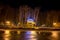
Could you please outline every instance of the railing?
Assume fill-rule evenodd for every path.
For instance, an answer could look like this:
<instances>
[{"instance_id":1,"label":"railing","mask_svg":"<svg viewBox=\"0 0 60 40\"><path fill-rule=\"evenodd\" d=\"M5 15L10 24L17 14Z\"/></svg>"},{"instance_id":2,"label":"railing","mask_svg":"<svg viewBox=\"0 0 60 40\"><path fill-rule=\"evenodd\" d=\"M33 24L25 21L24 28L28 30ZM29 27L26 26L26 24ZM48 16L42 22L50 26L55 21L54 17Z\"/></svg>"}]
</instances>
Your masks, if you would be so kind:
<instances>
[{"instance_id":1,"label":"railing","mask_svg":"<svg viewBox=\"0 0 60 40\"><path fill-rule=\"evenodd\" d=\"M14 27L10 27L0 26L0 30L2 31L7 30L15 31L19 30L26 31L30 30L31 32L31 30L36 31L60 31L60 28L56 27L58 28L52 27L37 27L29 28L25 28L19 27L21 28Z\"/></svg>"}]
</instances>

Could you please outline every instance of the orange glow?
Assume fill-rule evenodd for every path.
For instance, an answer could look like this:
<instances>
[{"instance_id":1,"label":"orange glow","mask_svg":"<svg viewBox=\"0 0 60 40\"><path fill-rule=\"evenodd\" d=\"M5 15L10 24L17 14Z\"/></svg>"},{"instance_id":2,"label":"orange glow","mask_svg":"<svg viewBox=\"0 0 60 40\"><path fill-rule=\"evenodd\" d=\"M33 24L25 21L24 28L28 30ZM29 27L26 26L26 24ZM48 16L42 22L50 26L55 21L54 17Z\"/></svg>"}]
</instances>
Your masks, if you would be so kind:
<instances>
[{"instance_id":1,"label":"orange glow","mask_svg":"<svg viewBox=\"0 0 60 40\"><path fill-rule=\"evenodd\" d=\"M56 37L54 38L58 37L58 32L52 32L52 37Z\"/></svg>"},{"instance_id":2,"label":"orange glow","mask_svg":"<svg viewBox=\"0 0 60 40\"><path fill-rule=\"evenodd\" d=\"M10 35L10 31L9 30L5 30L4 37L3 35L4 40L10 40L10 38L8 38L12 35Z\"/></svg>"},{"instance_id":3,"label":"orange glow","mask_svg":"<svg viewBox=\"0 0 60 40\"><path fill-rule=\"evenodd\" d=\"M53 25L56 25L58 23L53 23Z\"/></svg>"},{"instance_id":4,"label":"orange glow","mask_svg":"<svg viewBox=\"0 0 60 40\"><path fill-rule=\"evenodd\" d=\"M9 30L5 30L5 34L10 34L10 31Z\"/></svg>"},{"instance_id":5,"label":"orange glow","mask_svg":"<svg viewBox=\"0 0 60 40\"><path fill-rule=\"evenodd\" d=\"M10 25L11 22L10 21L6 21L6 25Z\"/></svg>"},{"instance_id":6,"label":"orange glow","mask_svg":"<svg viewBox=\"0 0 60 40\"><path fill-rule=\"evenodd\" d=\"M17 34L20 34L20 31L17 31Z\"/></svg>"}]
</instances>

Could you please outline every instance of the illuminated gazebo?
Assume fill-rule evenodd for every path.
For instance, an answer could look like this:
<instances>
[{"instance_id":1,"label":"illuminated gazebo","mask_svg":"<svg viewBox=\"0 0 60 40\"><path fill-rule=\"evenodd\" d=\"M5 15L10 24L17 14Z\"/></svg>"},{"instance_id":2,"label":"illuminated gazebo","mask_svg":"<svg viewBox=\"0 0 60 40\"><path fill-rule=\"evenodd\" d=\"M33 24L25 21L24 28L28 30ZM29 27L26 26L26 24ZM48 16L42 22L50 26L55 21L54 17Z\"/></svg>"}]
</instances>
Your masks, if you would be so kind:
<instances>
[{"instance_id":1,"label":"illuminated gazebo","mask_svg":"<svg viewBox=\"0 0 60 40\"><path fill-rule=\"evenodd\" d=\"M26 25L27 24L31 26L34 26L32 24L36 25L38 18L39 11L39 7L34 8L34 9L28 6L20 6L19 9L19 22L23 25L25 26L22 27L29 27L27 26Z\"/></svg>"},{"instance_id":2,"label":"illuminated gazebo","mask_svg":"<svg viewBox=\"0 0 60 40\"><path fill-rule=\"evenodd\" d=\"M30 28L35 26L36 22L33 20L35 19L29 18L27 20L27 27L31 27Z\"/></svg>"}]
</instances>

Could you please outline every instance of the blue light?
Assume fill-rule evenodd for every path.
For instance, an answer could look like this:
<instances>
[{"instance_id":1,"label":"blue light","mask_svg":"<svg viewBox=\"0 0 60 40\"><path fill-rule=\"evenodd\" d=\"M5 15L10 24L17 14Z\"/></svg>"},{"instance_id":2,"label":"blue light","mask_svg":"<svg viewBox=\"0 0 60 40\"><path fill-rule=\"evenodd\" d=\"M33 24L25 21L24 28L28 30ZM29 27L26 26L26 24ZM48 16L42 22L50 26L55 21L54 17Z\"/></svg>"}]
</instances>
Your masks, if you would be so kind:
<instances>
[{"instance_id":1,"label":"blue light","mask_svg":"<svg viewBox=\"0 0 60 40\"><path fill-rule=\"evenodd\" d=\"M33 18L28 18L27 21L34 21Z\"/></svg>"},{"instance_id":2,"label":"blue light","mask_svg":"<svg viewBox=\"0 0 60 40\"><path fill-rule=\"evenodd\" d=\"M26 31L25 36L25 38L31 38L31 31Z\"/></svg>"},{"instance_id":3,"label":"blue light","mask_svg":"<svg viewBox=\"0 0 60 40\"><path fill-rule=\"evenodd\" d=\"M35 21L33 19L29 19L26 21Z\"/></svg>"},{"instance_id":4,"label":"blue light","mask_svg":"<svg viewBox=\"0 0 60 40\"><path fill-rule=\"evenodd\" d=\"M31 34L31 31L26 31L26 34Z\"/></svg>"}]
</instances>

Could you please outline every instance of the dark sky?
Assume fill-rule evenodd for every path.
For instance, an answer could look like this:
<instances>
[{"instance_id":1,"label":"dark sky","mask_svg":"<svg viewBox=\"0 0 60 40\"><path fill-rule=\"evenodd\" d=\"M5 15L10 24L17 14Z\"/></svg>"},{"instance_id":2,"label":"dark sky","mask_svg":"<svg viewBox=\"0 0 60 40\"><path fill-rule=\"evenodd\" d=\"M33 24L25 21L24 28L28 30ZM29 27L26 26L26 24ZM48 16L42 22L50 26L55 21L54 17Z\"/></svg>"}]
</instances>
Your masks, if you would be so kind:
<instances>
[{"instance_id":1,"label":"dark sky","mask_svg":"<svg viewBox=\"0 0 60 40\"><path fill-rule=\"evenodd\" d=\"M1 2L0 0L0 4L9 5L12 7L17 8L21 5L27 5L33 7L31 8L37 7L41 7L42 10L51 10L51 9L55 10L59 10L60 8L60 2L56 0L57 1L53 0L55 1L51 0L50 1L46 0L35 0L33 1L29 0L31 1L27 0L29 1L23 0L2 0Z\"/></svg>"}]
</instances>

